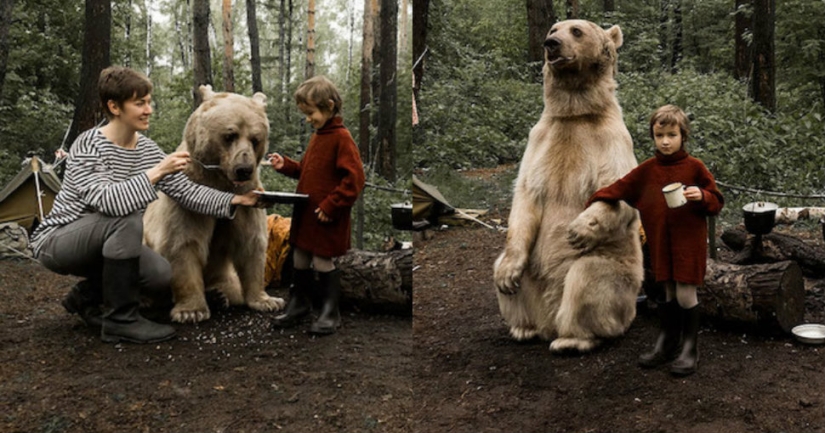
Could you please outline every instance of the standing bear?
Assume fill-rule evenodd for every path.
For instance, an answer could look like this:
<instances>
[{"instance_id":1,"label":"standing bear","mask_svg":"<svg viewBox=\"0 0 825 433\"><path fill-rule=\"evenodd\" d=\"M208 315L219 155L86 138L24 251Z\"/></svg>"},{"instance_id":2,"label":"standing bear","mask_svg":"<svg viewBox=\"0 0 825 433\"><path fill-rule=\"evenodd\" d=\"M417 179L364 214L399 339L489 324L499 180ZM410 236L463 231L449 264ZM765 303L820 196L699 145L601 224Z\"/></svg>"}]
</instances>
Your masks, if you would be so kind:
<instances>
[{"instance_id":1,"label":"standing bear","mask_svg":"<svg viewBox=\"0 0 825 433\"><path fill-rule=\"evenodd\" d=\"M544 109L539 121L531 130L515 184L505 248L494 264L494 278L501 314L510 327L510 335L519 341L537 337L552 341L550 351L591 351L602 339L622 335L636 316L635 304L643 278L643 264L639 234L640 224L637 212L622 201L614 205L598 202L585 210L585 203L596 190L617 180L636 166L631 137L624 123L616 95L617 48L622 45L623 35L618 25L606 30L589 21L570 20L557 23L550 30L544 43L543 91Z\"/></svg>"},{"instance_id":2,"label":"standing bear","mask_svg":"<svg viewBox=\"0 0 825 433\"><path fill-rule=\"evenodd\" d=\"M219 290L230 304L244 304L258 311L273 311L282 309L285 303L283 299L269 296L265 291L264 280L267 240L266 214L263 209L237 206L231 219L220 219L188 210L167 196L160 194L160 198L147 207L144 217L144 241L148 246L162 255L170 262L173 274L171 283L174 305L171 314L172 320L178 322L198 322L210 318L210 311L205 298L205 289ZM242 194L261 187L258 175L258 166L268 147L269 124L265 110L266 96L258 92L250 98L232 93L214 93L210 86L201 86L202 103L191 115L186 125L183 140L176 150L189 152L192 160L184 172L193 181L219 190Z\"/></svg>"}]
</instances>

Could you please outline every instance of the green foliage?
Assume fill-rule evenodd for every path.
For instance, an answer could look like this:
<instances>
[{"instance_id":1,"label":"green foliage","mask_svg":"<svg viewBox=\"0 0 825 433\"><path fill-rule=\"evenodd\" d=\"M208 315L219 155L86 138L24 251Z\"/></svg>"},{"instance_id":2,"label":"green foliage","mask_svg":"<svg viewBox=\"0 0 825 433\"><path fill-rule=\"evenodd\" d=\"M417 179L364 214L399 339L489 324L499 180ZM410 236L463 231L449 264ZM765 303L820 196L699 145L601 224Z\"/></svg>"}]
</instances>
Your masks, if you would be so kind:
<instances>
[{"instance_id":1,"label":"green foliage","mask_svg":"<svg viewBox=\"0 0 825 433\"><path fill-rule=\"evenodd\" d=\"M2 137L2 154L0 154L0 185L5 185L20 169L21 160L30 152L34 152L49 163L53 160L53 152L59 147L70 121L73 107L57 101L57 96L49 92L36 92L32 91L18 97L13 106L0 105L0 137ZM12 123L7 119L16 119Z\"/></svg>"},{"instance_id":2,"label":"green foliage","mask_svg":"<svg viewBox=\"0 0 825 433\"><path fill-rule=\"evenodd\" d=\"M618 23L624 33L624 44L619 51L618 97L640 161L653 156L653 145L648 134L648 116L659 106L670 103L685 108L692 120L692 134L688 150L703 161L720 181L749 188L807 195L822 194L825 183L825 157L821 151L825 143L825 31L816 17L825 16L825 2L794 0L777 3L776 42L778 112L770 114L749 99L747 85L732 78L734 6L728 1L682 0L683 58L675 75L663 70L662 63L660 1L616 2L616 12L604 14L600 0L582 0L581 17L607 27ZM463 176L455 174L454 169L485 167L518 160L530 130L542 111L541 86L523 59L524 39L512 36L514 28L526 34L526 16L511 20L497 8L516 6L514 2L499 2L494 6L478 0L442 0L431 3L428 65L418 102L422 123L414 132L414 161L424 179L473 202L495 206L496 194L509 194L509 189L491 187L489 197L478 196ZM787 206L813 205L811 200L795 200L722 188L728 203L722 215L730 221L741 220L741 205L754 200L771 200ZM673 36L672 11L664 28L669 41ZM557 17L564 17L564 2L555 1Z\"/></svg>"}]
</instances>

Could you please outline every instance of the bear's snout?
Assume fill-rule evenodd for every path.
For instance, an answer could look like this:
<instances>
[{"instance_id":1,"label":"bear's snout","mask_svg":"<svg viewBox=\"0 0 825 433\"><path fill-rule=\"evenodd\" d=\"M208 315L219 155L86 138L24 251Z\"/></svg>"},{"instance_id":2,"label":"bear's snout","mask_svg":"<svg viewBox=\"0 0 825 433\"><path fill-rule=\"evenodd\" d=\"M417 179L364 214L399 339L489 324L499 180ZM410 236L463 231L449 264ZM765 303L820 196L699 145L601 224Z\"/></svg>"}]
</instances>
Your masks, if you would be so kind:
<instances>
[{"instance_id":1,"label":"bear's snout","mask_svg":"<svg viewBox=\"0 0 825 433\"><path fill-rule=\"evenodd\" d=\"M548 53L557 52L561 46L561 42L558 38L554 37L549 37L551 38L547 38L544 42L544 46Z\"/></svg>"},{"instance_id":2,"label":"bear's snout","mask_svg":"<svg viewBox=\"0 0 825 433\"><path fill-rule=\"evenodd\" d=\"M240 165L235 167L234 172L236 181L247 181L251 179L255 168L251 165Z\"/></svg>"}]
</instances>

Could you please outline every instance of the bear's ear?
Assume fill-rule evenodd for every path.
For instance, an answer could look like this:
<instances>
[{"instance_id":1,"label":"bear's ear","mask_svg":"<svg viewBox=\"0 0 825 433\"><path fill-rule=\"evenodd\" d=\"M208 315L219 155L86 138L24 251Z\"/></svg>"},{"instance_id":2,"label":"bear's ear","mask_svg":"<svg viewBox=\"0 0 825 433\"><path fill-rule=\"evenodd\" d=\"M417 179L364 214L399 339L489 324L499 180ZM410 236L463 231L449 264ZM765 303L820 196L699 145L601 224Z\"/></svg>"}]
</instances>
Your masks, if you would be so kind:
<instances>
[{"instance_id":1,"label":"bear's ear","mask_svg":"<svg viewBox=\"0 0 825 433\"><path fill-rule=\"evenodd\" d=\"M211 99L214 95L211 85L207 84L205 85L201 85L199 88L203 101L207 101Z\"/></svg>"},{"instance_id":2,"label":"bear's ear","mask_svg":"<svg viewBox=\"0 0 825 433\"><path fill-rule=\"evenodd\" d=\"M261 92L256 92L252 97L253 100L259 103L264 106L266 106L267 98L265 94Z\"/></svg>"},{"instance_id":3,"label":"bear's ear","mask_svg":"<svg viewBox=\"0 0 825 433\"><path fill-rule=\"evenodd\" d=\"M608 36L613 42L617 49L621 47L623 43L623 35L619 25L615 25L606 31Z\"/></svg>"}]
</instances>

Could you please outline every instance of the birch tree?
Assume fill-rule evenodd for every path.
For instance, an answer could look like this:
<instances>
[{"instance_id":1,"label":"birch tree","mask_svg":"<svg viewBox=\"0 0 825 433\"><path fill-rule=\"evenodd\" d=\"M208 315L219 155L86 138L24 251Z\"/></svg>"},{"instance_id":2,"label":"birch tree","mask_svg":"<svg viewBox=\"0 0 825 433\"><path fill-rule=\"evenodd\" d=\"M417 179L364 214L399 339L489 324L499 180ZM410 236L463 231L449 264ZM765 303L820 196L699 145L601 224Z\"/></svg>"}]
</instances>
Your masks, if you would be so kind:
<instances>
[{"instance_id":1,"label":"birch tree","mask_svg":"<svg viewBox=\"0 0 825 433\"><path fill-rule=\"evenodd\" d=\"M225 92L235 92L234 79L234 67L233 63L234 57L234 42L232 18L232 0L222 0L222 29L224 45L223 68L222 72L224 88Z\"/></svg>"}]
</instances>

